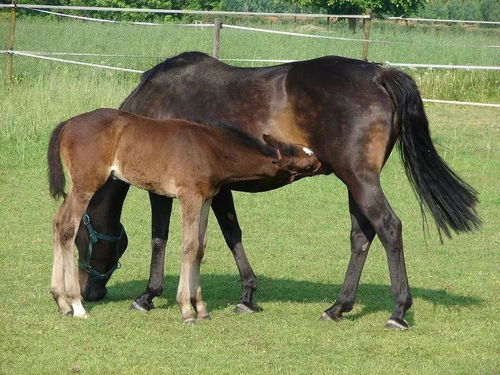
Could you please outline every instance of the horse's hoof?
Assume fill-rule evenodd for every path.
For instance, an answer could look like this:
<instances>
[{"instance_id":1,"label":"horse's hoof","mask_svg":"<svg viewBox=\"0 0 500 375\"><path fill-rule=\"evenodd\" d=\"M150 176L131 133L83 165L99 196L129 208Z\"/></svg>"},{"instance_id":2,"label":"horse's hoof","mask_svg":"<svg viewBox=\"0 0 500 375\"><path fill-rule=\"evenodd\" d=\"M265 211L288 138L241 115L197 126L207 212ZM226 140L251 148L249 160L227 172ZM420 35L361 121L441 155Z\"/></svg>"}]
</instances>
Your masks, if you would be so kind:
<instances>
[{"instance_id":1,"label":"horse's hoof","mask_svg":"<svg viewBox=\"0 0 500 375\"><path fill-rule=\"evenodd\" d=\"M149 304L144 307L139 304L135 301L132 304L129 309L131 310L143 312L147 312L153 309L154 309L154 307L153 303Z\"/></svg>"},{"instance_id":2,"label":"horse's hoof","mask_svg":"<svg viewBox=\"0 0 500 375\"><path fill-rule=\"evenodd\" d=\"M394 319L388 319L390 320L386 323L385 328L401 331L408 330L409 328L409 326L407 322L403 319L404 320Z\"/></svg>"},{"instance_id":3,"label":"horse's hoof","mask_svg":"<svg viewBox=\"0 0 500 375\"><path fill-rule=\"evenodd\" d=\"M205 320L210 320L212 319L210 315L211 314L207 314L207 315L200 317L200 319Z\"/></svg>"},{"instance_id":4,"label":"horse's hoof","mask_svg":"<svg viewBox=\"0 0 500 375\"><path fill-rule=\"evenodd\" d=\"M196 323L196 319L194 318L188 318L184 320L183 319L183 324L194 324Z\"/></svg>"},{"instance_id":5,"label":"horse's hoof","mask_svg":"<svg viewBox=\"0 0 500 375\"><path fill-rule=\"evenodd\" d=\"M333 316L329 315L326 311L324 312L323 312L319 319L319 320L324 321L339 321L343 319L343 317L342 315L338 316Z\"/></svg>"},{"instance_id":6,"label":"horse's hoof","mask_svg":"<svg viewBox=\"0 0 500 375\"><path fill-rule=\"evenodd\" d=\"M259 306L253 303L238 303L234 309L234 312L239 314L243 314L259 312L263 311L263 309Z\"/></svg>"}]
</instances>

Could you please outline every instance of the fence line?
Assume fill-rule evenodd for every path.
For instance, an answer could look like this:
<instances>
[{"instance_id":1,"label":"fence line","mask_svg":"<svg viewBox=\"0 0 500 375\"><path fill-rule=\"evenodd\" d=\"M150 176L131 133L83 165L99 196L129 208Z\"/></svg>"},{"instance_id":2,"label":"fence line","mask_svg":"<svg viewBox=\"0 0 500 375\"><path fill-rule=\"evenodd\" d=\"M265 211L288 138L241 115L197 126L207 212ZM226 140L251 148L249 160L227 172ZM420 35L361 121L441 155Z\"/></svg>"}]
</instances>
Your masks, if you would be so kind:
<instances>
[{"instance_id":1,"label":"fence line","mask_svg":"<svg viewBox=\"0 0 500 375\"><path fill-rule=\"evenodd\" d=\"M9 54L24 53L28 53L45 56L71 56L94 57L117 57L130 58L151 59L158 58L163 59L166 57L162 56L151 56L137 55L115 54L107 54L91 53L69 52L42 51L9 50L0 50L0 53Z\"/></svg>"},{"instance_id":2,"label":"fence line","mask_svg":"<svg viewBox=\"0 0 500 375\"><path fill-rule=\"evenodd\" d=\"M100 68L118 71L130 72L135 73L139 73L141 74L145 72L141 70L130 69L110 66L106 65L89 63L85 63L77 61L64 59L56 58L29 53L22 52L16 51L0 51L1 52L8 52L6 53L22 56L52 61L72 64L95 67ZM490 103L465 102L459 101L452 101L433 99L421 99L425 102L444 104L466 105L473 106L478 106L500 108L500 104Z\"/></svg>"},{"instance_id":3,"label":"fence line","mask_svg":"<svg viewBox=\"0 0 500 375\"><path fill-rule=\"evenodd\" d=\"M396 44L411 44L415 45L417 43L402 41L392 41L354 38L338 37L299 33L274 30L259 28L238 26L236 25L224 24L224 28L267 33L310 38L334 40L369 43ZM115 23L130 24L146 26L160 26L160 23L134 22L112 20L70 15L62 13L40 10L41 9L30 8L30 10L74 19L78 19L95 22L108 23ZM453 45L439 44L436 46L451 46L457 48L500 48L500 46L488 45L469 46L465 45ZM173 24L177 26L190 27L213 27L216 25L204 23L204 24L198 23L200 24Z\"/></svg>"},{"instance_id":4,"label":"fence line","mask_svg":"<svg viewBox=\"0 0 500 375\"><path fill-rule=\"evenodd\" d=\"M96 67L100 68L126 72L139 73L144 73L144 71L132 69L116 67L105 65L100 64L86 63L78 61L72 60L63 59L51 57L16 51L8 51L9 54L22 56L36 58L40 59L53 61L66 63L80 65Z\"/></svg>"},{"instance_id":5,"label":"fence line","mask_svg":"<svg viewBox=\"0 0 500 375\"><path fill-rule=\"evenodd\" d=\"M384 19L391 20L413 21L414 22L425 22L448 23L458 23L477 24L500 25L500 22L494 21L481 21L469 20L439 19L417 18L408 17L410 18L402 17L384 17Z\"/></svg>"},{"instance_id":6,"label":"fence line","mask_svg":"<svg viewBox=\"0 0 500 375\"><path fill-rule=\"evenodd\" d=\"M391 41L371 39L362 39L352 38L338 37L318 35L274 30L260 28L248 27L226 24L224 24L224 28L243 30L284 35L323 39L358 42L369 43L396 44L410 44L415 45L438 46L446 47L469 48L500 48L500 46L492 46L482 45L476 46L458 45L440 44L418 43L402 41ZM194 24L193 26L199 26ZM207 26L204 23L203 26Z\"/></svg>"},{"instance_id":7,"label":"fence line","mask_svg":"<svg viewBox=\"0 0 500 375\"><path fill-rule=\"evenodd\" d=\"M491 70L498 71L500 70L500 66L489 66L457 65L435 64L422 64L400 63L392 63L386 60L385 65L396 67L422 68L426 68L430 69L437 68L452 69L475 70Z\"/></svg>"},{"instance_id":8,"label":"fence line","mask_svg":"<svg viewBox=\"0 0 500 375\"><path fill-rule=\"evenodd\" d=\"M421 99L425 102L428 102L442 104L452 104L459 105L478 106L489 107L500 108L500 104L488 103L467 102L457 101L452 101L433 99Z\"/></svg>"},{"instance_id":9,"label":"fence line","mask_svg":"<svg viewBox=\"0 0 500 375\"><path fill-rule=\"evenodd\" d=\"M71 56L94 57L112 57L131 58L154 59L164 59L164 56L144 56L136 55L114 54L81 53L77 52L63 52L41 51L20 51L0 50L0 53L16 55L25 55L27 54L39 56ZM485 66L463 65L430 64L394 63L387 61L383 65L394 67L422 68L427 69L451 69L474 70L487 70L500 71L500 66ZM257 59L235 58L222 58L221 61L236 62L249 62L272 63L287 63L301 61L294 59Z\"/></svg>"},{"instance_id":10,"label":"fence line","mask_svg":"<svg viewBox=\"0 0 500 375\"><path fill-rule=\"evenodd\" d=\"M310 38L325 39L333 40L350 41L358 42L389 43L403 43L401 42L393 42L377 40L369 39L350 38L327 36L321 35L307 34L292 32L274 30L258 28L224 24L224 28L252 31L259 32L276 34L292 36L298 36Z\"/></svg>"},{"instance_id":11,"label":"fence line","mask_svg":"<svg viewBox=\"0 0 500 375\"><path fill-rule=\"evenodd\" d=\"M120 23L137 25L146 26L159 26L162 24L156 23L144 22L128 21L110 20L106 19L102 19L89 17L72 15L57 12L47 11L39 9L32 8L29 10L42 13L47 14L70 18L83 20L95 22L108 23Z\"/></svg>"}]
</instances>

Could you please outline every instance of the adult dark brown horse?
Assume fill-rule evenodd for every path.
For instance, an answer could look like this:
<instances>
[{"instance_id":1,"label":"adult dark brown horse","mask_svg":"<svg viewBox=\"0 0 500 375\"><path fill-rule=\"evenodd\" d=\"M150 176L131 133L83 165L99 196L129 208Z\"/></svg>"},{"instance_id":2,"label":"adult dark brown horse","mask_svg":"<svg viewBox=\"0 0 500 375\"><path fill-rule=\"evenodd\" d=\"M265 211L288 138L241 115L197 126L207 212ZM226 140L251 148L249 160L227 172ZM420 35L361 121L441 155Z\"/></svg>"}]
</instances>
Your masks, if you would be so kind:
<instances>
[{"instance_id":1,"label":"adult dark brown horse","mask_svg":"<svg viewBox=\"0 0 500 375\"><path fill-rule=\"evenodd\" d=\"M53 198L64 196L64 201L54 217L54 256L51 291L61 313L70 313L78 317L85 317L86 313L81 303L79 279L75 269L72 250L79 222L96 191L103 185L110 176L163 196L179 198L183 227L182 264L177 299L184 322L195 322L191 304L200 319L210 318L202 298L200 280L200 264L205 251L208 213L212 198L222 186L232 182L271 178L285 184L302 177L312 175L320 170L321 164L308 148L281 144L268 135L264 135L265 143L233 127L220 124L216 126L205 126L180 120L156 120L112 109L99 109L73 118L60 124L52 133L48 151L49 185ZM68 195L64 190L65 180L63 164L72 182Z\"/></svg>"},{"instance_id":2,"label":"adult dark brown horse","mask_svg":"<svg viewBox=\"0 0 500 375\"><path fill-rule=\"evenodd\" d=\"M386 250L395 305L388 326L397 329L408 328L403 316L412 303L405 266L400 220L392 210L380 186L380 172L398 138L404 167L419 200L434 217L437 227L448 236L453 232L467 232L478 226L479 221L474 208L477 201L476 192L453 172L439 156L432 143L421 97L413 80L403 72L363 61L333 56L263 68L241 68L229 66L200 52L188 52L168 59L143 74L140 84L122 104L121 109L153 118L222 119L257 137L266 132L289 143L304 144L315 152L322 163L344 182L348 190L351 225L351 256L342 290L335 303L324 312L322 318L337 320L353 307L360 277L371 242L377 233ZM224 187L213 200L212 207L227 243L235 258L242 282L243 295L237 307L238 311L255 311L260 308L251 301L257 281L243 250L241 231L237 220L230 189L257 191L280 187L275 181L267 180L258 184L240 183ZM171 200L150 193L152 208L152 258L150 279L145 293L136 299L134 307L147 310L152 308L152 299L163 290L163 258L168 234ZM81 271L83 297L89 300L101 299L106 293L105 285L126 245L126 237L122 236L118 242L101 241L96 244L94 254L88 264L102 276L89 280L85 272ZM89 213L95 226L102 233L119 234L121 208L128 189L126 184L109 181L90 202ZM77 238L81 261L85 260L89 248L88 232L82 223Z\"/></svg>"}]
</instances>

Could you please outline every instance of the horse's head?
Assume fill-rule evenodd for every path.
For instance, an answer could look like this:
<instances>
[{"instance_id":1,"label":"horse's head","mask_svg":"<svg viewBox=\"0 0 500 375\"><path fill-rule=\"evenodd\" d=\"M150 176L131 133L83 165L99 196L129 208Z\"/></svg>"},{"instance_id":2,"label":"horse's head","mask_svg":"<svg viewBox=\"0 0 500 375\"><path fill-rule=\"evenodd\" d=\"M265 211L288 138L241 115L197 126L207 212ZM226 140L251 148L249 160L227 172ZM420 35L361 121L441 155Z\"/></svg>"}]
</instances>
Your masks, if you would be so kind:
<instances>
[{"instance_id":1,"label":"horse's head","mask_svg":"<svg viewBox=\"0 0 500 375\"><path fill-rule=\"evenodd\" d=\"M275 148L277 153L277 160L276 162L280 169L289 173L290 175L290 182L303 177L315 175L319 173L322 166L321 162L317 158L314 152L305 146L293 144L286 144L277 140L269 134L264 134L263 137L264 141Z\"/></svg>"},{"instance_id":2,"label":"horse's head","mask_svg":"<svg viewBox=\"0 0 500 375\"><path fill-rule=\"evenodd\" d=\"M105 297L107 293L106 285L114 271L120 266L119 259L126 248L128 239L122 227L120 233L116 236L107 235L95 232L90 221L89 217L85 215L82 221L82 225L86 227L86 230L80 231L75 240L79 253L78 259L79 273L80 289L82 297L87 301L96 301Z\"/></svg>"}]
</instances>

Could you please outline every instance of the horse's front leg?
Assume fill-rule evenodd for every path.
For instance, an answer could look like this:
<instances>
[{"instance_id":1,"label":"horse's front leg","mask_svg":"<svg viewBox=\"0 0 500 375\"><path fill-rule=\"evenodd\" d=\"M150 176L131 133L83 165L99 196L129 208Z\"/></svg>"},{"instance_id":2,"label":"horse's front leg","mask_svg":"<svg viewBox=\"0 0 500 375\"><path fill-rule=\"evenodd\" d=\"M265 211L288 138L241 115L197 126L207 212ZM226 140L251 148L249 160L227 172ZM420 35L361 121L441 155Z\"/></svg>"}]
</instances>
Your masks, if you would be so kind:
<instances>
[{"instance_id":1,"label":"horse's front leg","mask_svg":"<svg viewBox=\"0 0 500 375\"><path fill-rule=\"evenodd\" d=\"M204 252L204 242L210 204L212 199L206 199L201 195L190 193L179 195L183 229L182 262L177 297L177 302L181 311L182 321L185 323L194 323L196 320L191 308L193 306L197 314L199 319L208 319L210 318L202 298L200 280L200 267Z\"/></svg>"},{"instance_id":2,"label":"horse's front leg","mask_svg":"<svg viewBox=\"0 0 500 375\"><path fill-rule=\"evenodd\" d=\"M257 288L257 280L246 255L242 243L242 232L238 222L231 190L227 188L223 187L217 195L213 197L212 204L212 208L224 237L227 244L233 255L239 271L242 288L242 295L239 302L235 308L235 312L240 313L258 312L263 309L253 302L253 295Z\"/></svg>"},{"instance_id":3,"label":"horse's front leg","mask_svg":"<svg viewBox=\"0 0 500 375\"><path fill-rule=\"evenodd\" d=\"M164 265L165 251L168 238L170 219L172 208L173 199L168 197L158 195L150 192L149 195L151 205L152 219L152 251L149 282L144 293L137 297L130 308L141 311L149 311L154 308L153 299L162 294L164 287Z\"/></svg>"}]
</instances>

